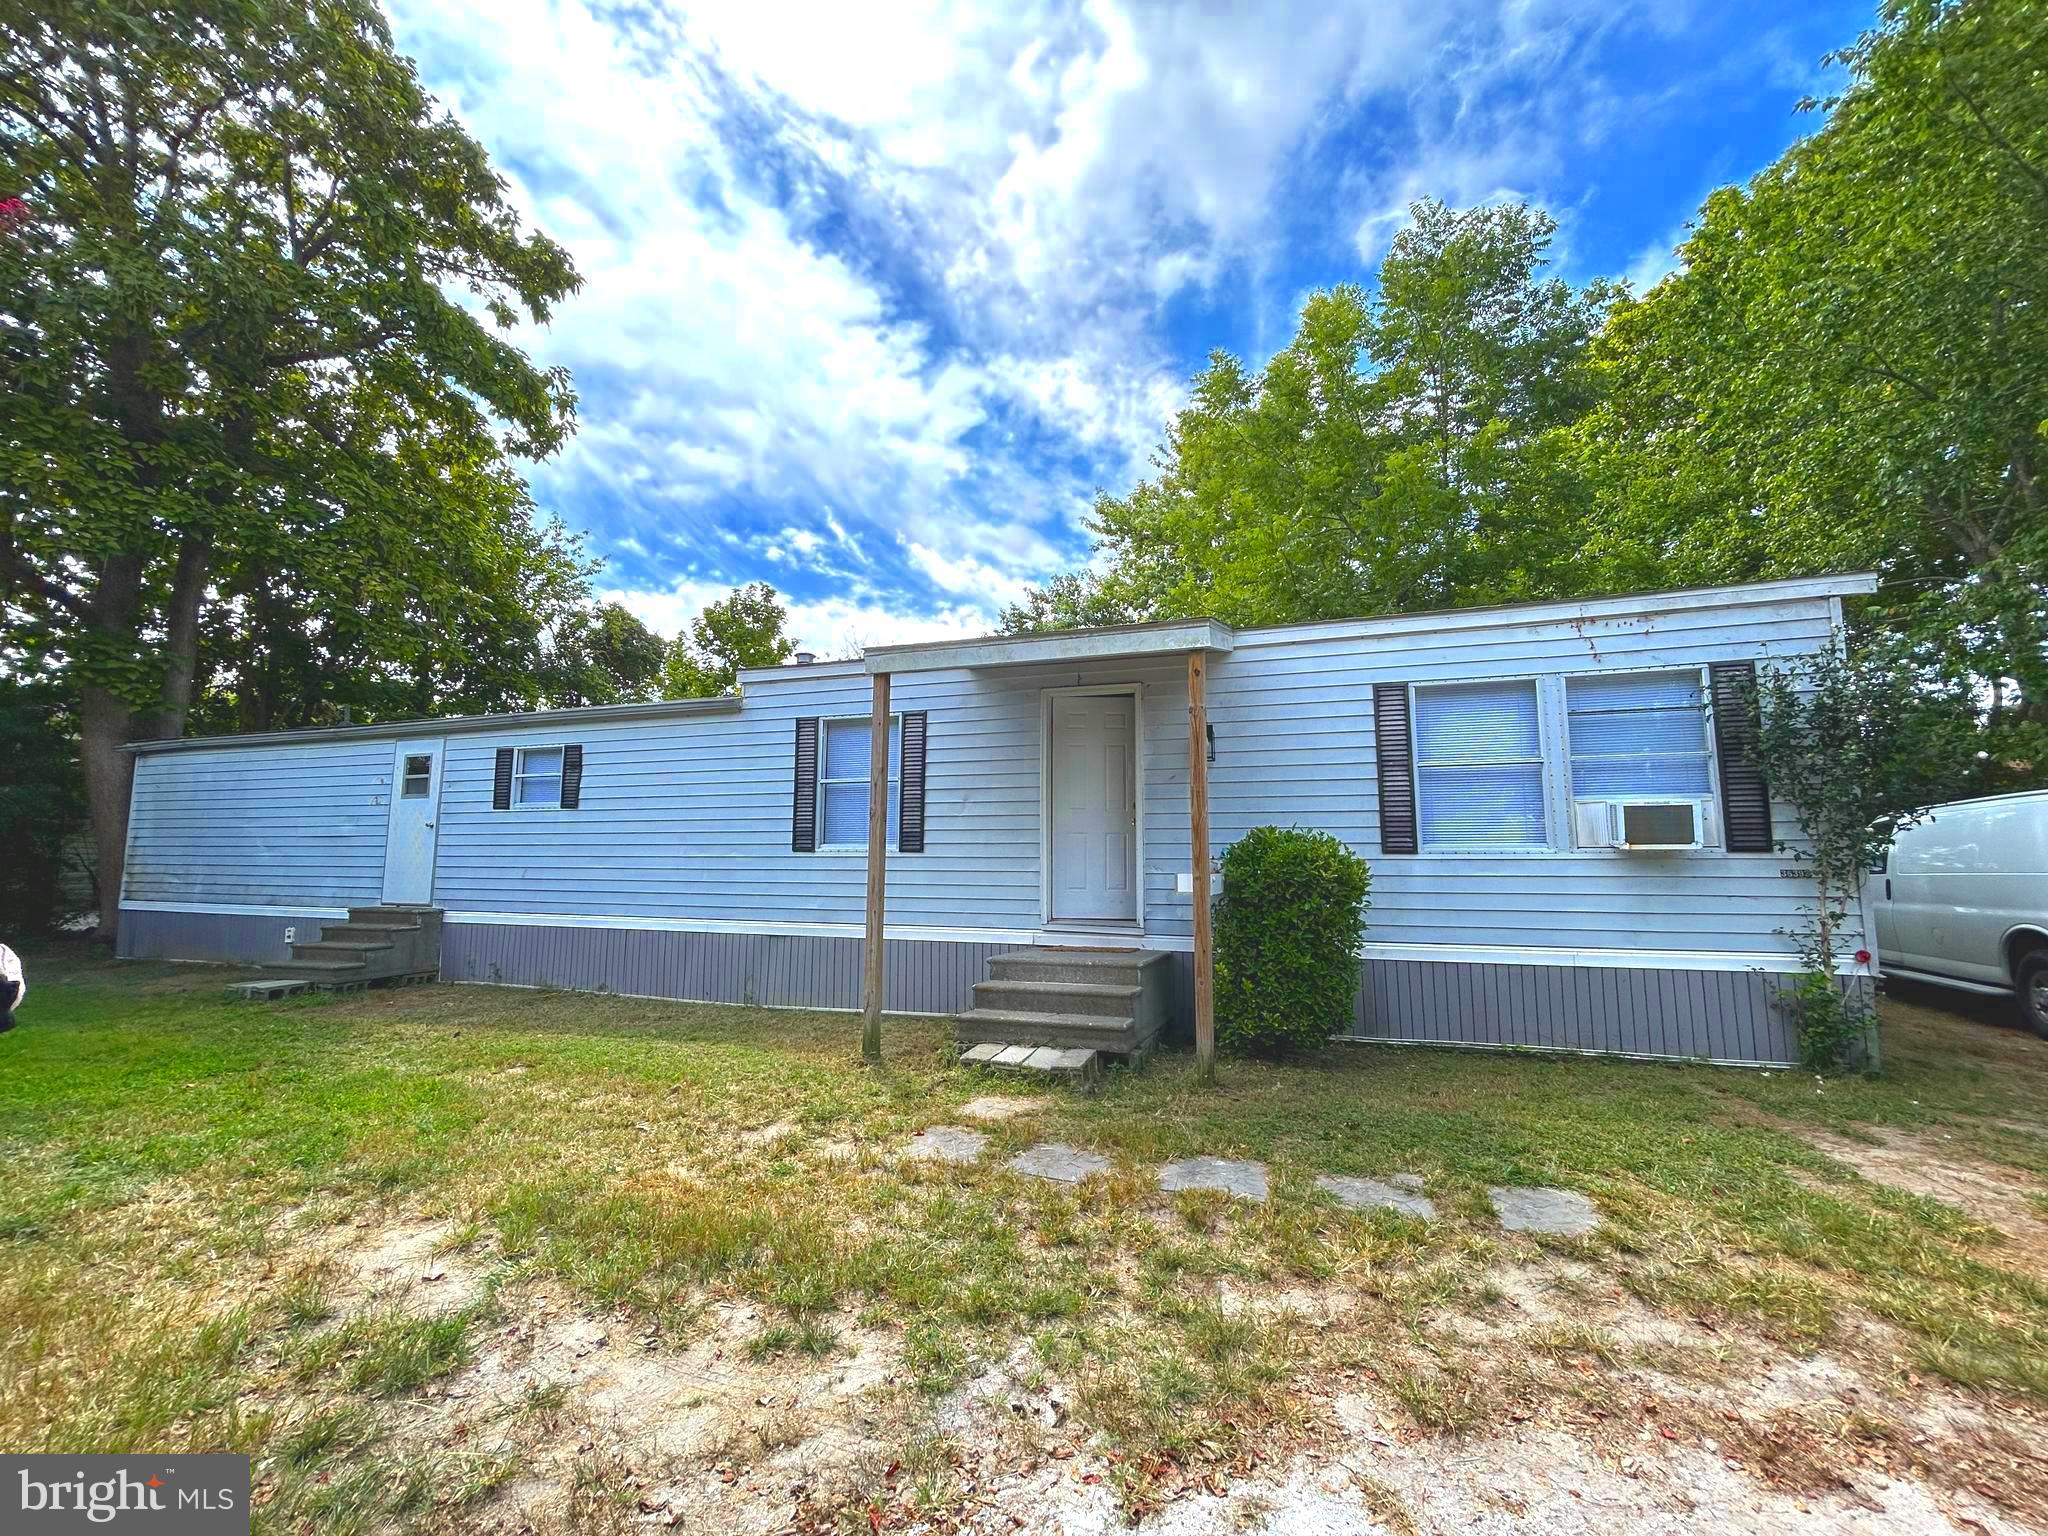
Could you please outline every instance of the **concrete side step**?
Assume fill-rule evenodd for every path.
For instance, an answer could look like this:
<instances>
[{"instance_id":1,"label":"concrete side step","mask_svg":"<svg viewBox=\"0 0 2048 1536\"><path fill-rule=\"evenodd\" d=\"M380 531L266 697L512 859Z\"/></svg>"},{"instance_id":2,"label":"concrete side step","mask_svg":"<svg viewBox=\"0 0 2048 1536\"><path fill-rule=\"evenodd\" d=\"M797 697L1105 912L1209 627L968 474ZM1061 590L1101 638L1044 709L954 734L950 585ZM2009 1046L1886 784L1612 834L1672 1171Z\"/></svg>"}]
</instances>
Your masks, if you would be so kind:
<instances>
[{"instance_id":1,"label":"concrete side step","mask_svg":"<svg viewBox=\"0 0 2048 1536\"><path fill-rule=\"evenodd\" d=\"M1149 972L1163 979L1171 959L1165 952L1140 950L1114 951L1039 948L1004 952L989 959L989 978L1000 981L1037 981L1066 984L1114 986L1143 986Z\"/></svg>"},{"instance_id":2,"label":"concrete side step","mask_svg":"<svg viewBox=\"0 0 2048 1536\"><path fill-rule=\"evenodd\" d=\"M1064 1076L1088 1082L1098 1076L1101 1069L1100 1053L1090 1048L1033 1047L988 1043L972 1046L963 1053L962 1064L981 1066L997 1071Z\"/></svg>"},{"instance_id":3,"label":"concrete side step","mask_svg":"<svg viewBox=\"0 0 2048 1536\"><path fill-rule=\"evenodd\" d=\"M394 947L390 941L370 941L332 938L324 931L322 938L314 941L299 941L292 945L294 960L357 958L367 963L375 957L390 953Z\"/></svg>"},{"instance_id":4,"label":"concrete side step","mask_svg":"<svg viewBox=\"0 0 2048 1536\"><path fill-rule=\"evenodd\" d=\"M1125 986L1031 980L998 980L978 982L973 987L975 1009L1063 1015L1084 1018L1135 1019L1143 989L1135 984Z\"/></svg>"},{"instance_id":5,"label":"concrete side step","mask_svg":"<svg viewBox=\"0 0 2048 1536\"><path fill-rule=\"evenodd\" d=\"M326 924L322 928L322 941L388 943L392 942L398 937L420 932L422 926L416 922L373 921L368 920Z\"/></svg>"},{"instance_id":6,"label":"concrete side step","mask_svg":"<svg viewBox=\"0 0 2048 1536\"><path fill-rule=\"evenodd\" d=\"M367 974L367 968L362 960L295 959L269 967L289 976L311 979L328 979L340 977L361 978Z\"/></svg>"},{"instance_id":7,"label":"concrete side step","mask_svg":"<svg viewBox=\"0 0 2048 1536\"><path fill-rule=\"evenodd\" d=\"M352 906L347 909L347 921L351 923L364 923L415 926L429 918L439 918L439 909L420 907L378 906Z\"/></svg>"},{"instance_id":8,"label":"concrete side step","mask_svg":"<svg viewBox=\"0 0 2048 1536\"><path fill-rule=\"evenodd\" d=\"M956 1039L963 1045L990 1043L1002 1045L1084 1047L1121 1055L1137 1051L1149 1042L1130 1018L1079 1018L1070 1015L976 1008L955 1016Z\"/></svg>"}]
</instances>

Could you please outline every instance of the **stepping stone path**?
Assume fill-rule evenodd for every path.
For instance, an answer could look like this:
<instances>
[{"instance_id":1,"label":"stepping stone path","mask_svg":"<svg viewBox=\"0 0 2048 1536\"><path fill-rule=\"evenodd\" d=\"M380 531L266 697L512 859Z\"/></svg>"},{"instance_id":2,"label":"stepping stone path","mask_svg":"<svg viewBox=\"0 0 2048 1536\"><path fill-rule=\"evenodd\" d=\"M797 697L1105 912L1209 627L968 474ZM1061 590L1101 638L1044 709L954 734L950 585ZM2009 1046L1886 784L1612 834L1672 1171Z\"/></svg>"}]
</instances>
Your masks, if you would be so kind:
<instances>
[{"instance_id":1,"label":"stepping stone path","mask_svg":"<svg viewBox=\"0 0 2048 1536\"><path fill-rule=\"evenodd\" d=\"M1385 1182L1373 1179L1322 1175L1316 1180L1317 1186L1332 1195L1341 1205L1354 1210L1385 1208L1425 1220L1434 1220L1436 1213L1434 1203L1420 1192L1424 1182L1419 1176L1411 1173L1397 1173Z\"/></svg>"},{"instance_id":2,"label":"stepping stone path","mask_svg":"<svg viewBox=\"0 0 2048 1536\"><path fill-rule=\"evenodd\" d=\"M1013 1170L1046 1180L1065 1183L1077 1183L1091 1176L1108 1173L1112 1166L1107 1158L1057 1143L1040 1143L1017 1155L1008 1165Z\"/></svg>"},{"instance_id":3,"label":"stepping stone path","mask_svg":"<svg viewBox=\"0 0 2048 1536\"><path fill-rule=\"evenodd\" d=\"M975 1163L983 1156L988 1138L982 1133L961 1127L941 1125L929 1128L915 1135L905 1155L910 1159L939 1161L960 1164Z\"/></svg>"},{"instance_id":4,"label":"stepping stone path","mask_svg":"<svg viewBox=\"0 0 2048 1536\"><path fill-rule=\"evenodd\" d=\"M1585 1235L1600 1226L1599 1212L1587 1195L1553 1187L1490 1187L1489 1197L1504 1230L1561 1236ZM1163 1191L1217 1190L1263 1204L1270 1198L1268 1170L1262 1162L1199 1156L1169 1163L1160 1170L1159 1185ZM1424 1220L1436 1219L1435 1204L1422 1193L1423 1179L1414 1173L1396 1173L1386 1180L1330 1175L1318 1177L1315 1184L1348 1209L1389 1209ZM1015 1172L1071 1185L1113 1170L1109 1158L1060 1143L1039 1143L1011 1158L1007 1166ZM958 1125L930 1126L913 1137L904 1157L963 1165L979 1162L987 1150L987 1135ZM962 1114L996 1121L1036 1105L1033 1101L992 1098L971 1103Z\"/></svg>"},{"instance_id":5,"label":"stepping stone path","mask_svg":"<svg viewBox=\"0 0 2048 1536\"><path fill-rule=\"evenodd\" d=\"M993 1095L985 1095L975 1098L960 1108L959 1113L963 1118L985 1121L1002 1121L1034 1112L1043 1107L1040 1099Z\"/></svg>"},{"instance_id":6,"label":"stepping stone path","mask_svg":"<svg viewBox=\"0 0 2048 1536\"><path fill-rule=\"evenodd\" d=\"M1203 1156L1170 1163L1160 1171L1160 1189L1170 1192L1201 1189L1218 1190L1260 1203L1267 1202L1269 1191L1266 1165L1253 1161L1232 1161Z\"/></svg>"},{"instance_id":7,"label":"stepping stone path","mask_svg":"<svg viewBox=\"0 0 2048 1536\"><path fill-rule=\"evenodd\" d=\"M1504 1229L1550 1235L1573 1236L1591 1232L1600 1224L1598 1211L1588 1197L1577 1192L1544 1187L1491 1187L1489 1197Z\"/></svg>"}]
</instances>

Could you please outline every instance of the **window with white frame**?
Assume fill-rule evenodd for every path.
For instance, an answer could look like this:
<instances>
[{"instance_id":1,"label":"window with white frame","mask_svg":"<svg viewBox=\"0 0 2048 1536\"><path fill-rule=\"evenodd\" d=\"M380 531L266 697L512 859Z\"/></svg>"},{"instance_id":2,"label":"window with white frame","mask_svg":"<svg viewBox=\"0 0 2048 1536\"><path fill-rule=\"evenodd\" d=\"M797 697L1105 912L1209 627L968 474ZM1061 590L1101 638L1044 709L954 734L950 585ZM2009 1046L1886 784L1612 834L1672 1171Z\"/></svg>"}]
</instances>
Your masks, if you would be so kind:
<instances>
[{"instance_id":1,"label":"window with white frame","mask_svg":"<svg viewBox=\"0 0 2048 1536\"><path fill-rule=\"evenodd\" d=\"M516 808L560 808L562 799L564 751L560 746L518 748L515 754L511 804Z\"/></svg>"},{"instance_id":2,"label":"window with white frame","mask_svg":"<svg viewBox=\"0 0 2048 1536\"><path fill-rule=\"evenodd\" d=\"M428 798L431 791L433 760L432 754L408 754L404 757L401 790L401 798Z\"/></svg>"},{"instance_id":3,"label":"window with white frame","mask_svg":"<svg viewBox=\"0 0 2048 1536\"><path fill-rule=\"evenodd\" d=\"M1565 682L1571 793L1575 799L1707 799L1713 792L1704 685L1698 670L1568 677Z\"/></svg>"},{"instance_id":4,"label":"window with white frame","mask_svg":"<svg viewBox=\"0 0 2048 1536\"><path fill-rule=\"evenodd\" d=\"M1417 685L1414 690L1414 745L1420 845L1425 851L1507 850L1548 847L1544 765L1537 686L1533 679L1450 685Z\"/></svg>"},{"instance_id":5,"label":"window with white frame","mask_svg":"<svg viewBox=\"0 0 2048 1536\"><path fill-rule=\"evenodd\" d=\"M867 844L870 770L872 759L871 720L866 716L824 720L818 782L819 848L829 850L864 850ZM899 844L901 745L901 721L892 715L890 727L887 816L887 842L892 848Z\"/></svg>"}]
</instances>

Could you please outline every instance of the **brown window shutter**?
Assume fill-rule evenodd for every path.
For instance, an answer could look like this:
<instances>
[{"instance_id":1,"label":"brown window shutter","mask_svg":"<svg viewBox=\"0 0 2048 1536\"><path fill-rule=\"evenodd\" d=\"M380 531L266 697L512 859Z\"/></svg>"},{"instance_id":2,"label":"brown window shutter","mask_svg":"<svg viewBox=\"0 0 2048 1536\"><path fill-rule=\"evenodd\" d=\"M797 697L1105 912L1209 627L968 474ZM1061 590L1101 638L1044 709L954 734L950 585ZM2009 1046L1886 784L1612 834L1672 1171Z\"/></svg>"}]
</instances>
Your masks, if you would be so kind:
<instances>
[{"instance_id":1,"label":"brown window shutter","mask_svg":"<svg viewBox=\"0 0 2048 1536\"><path fill-rule=\"evenodd\" d=\"M1374 705L1381 852L1391 854L1412 854L1418 852L1418 839L1409 696L1406 684L1375 684Z\"/></svg>"},{"instance_id":2,"label":"brown window shutter","mask_svg":"<svg viewBox=\"0 0 2048 1536\"><path fill-rule=\"evenodd\" d=\"M514 748L506 747L496 750L492 807L497 810L510 809L514 760Z\"/></svg>"},{"instance_id":3,"label":"brown window shutter","mask_svg":"<svg viewBox=\"0 0 2048 1536\"><path fill-rule=\"evenodd\" d=\"M914 711L901 714L900 810L898 852L921 853L925 848L925 802L928 711Z\"/></svg>"},{"instance_id":4,"label":"brown window shutter","mask_svg":"<svg viewBox=\"0 0 2048 1536\"><path fill-rule=\"evenodd\" d=\"M583 772L583 748L579 743L564 746L563 765L563 775L560 805L562 809L578 809L580 804L580 789Z\"/></svg>"},{"instance_id":5,"label":"brown window shutter","mask_svg":"<svg viewBox=\"0 0 2048 1536\"><path fill-rule=\"evenodd\" d=\"M805 717L795 720L794 786L793 805L792 850L801 853L811 853L816 851L817 787L819 760L819 721L817 717Z\"/></svg>"},{"instance_id":6,"label":"brown window shutter","mask_svg":"<svg viewBox=\"0 0 2048 1536\"><path fill-rule=\"evenodd\" d=\"M1755 662L1714 663L1710 667L1713 721L1720 780L1725 848L1730 852L1771 852L1775 850L1768 785L1756 756L1757 724L1754 715Z\"/></svg>"}]
</instances>

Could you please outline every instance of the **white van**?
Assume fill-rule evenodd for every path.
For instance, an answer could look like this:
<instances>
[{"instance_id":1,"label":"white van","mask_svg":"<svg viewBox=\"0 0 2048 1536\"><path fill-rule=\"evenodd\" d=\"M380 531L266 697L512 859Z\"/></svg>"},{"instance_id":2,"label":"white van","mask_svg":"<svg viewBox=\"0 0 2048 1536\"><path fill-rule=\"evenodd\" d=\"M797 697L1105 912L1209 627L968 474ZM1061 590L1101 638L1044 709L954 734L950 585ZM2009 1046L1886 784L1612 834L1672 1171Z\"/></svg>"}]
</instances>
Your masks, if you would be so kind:
<instances>
[{"instance_id":1,"label":"white van","mask_svg":"<svg viewBox=\"0 0 2048 1536\"><path fill-rule=\"evenodd\" d=\"M2048 1038L2048 789L1935 806L1924 819L1899 833L1867 895L1874 911L1879 965L1884 975L1985 993L2017 995L2023 1022Z\"/></svg>"}]
</instances>

